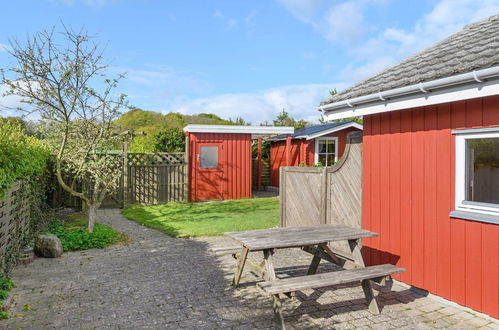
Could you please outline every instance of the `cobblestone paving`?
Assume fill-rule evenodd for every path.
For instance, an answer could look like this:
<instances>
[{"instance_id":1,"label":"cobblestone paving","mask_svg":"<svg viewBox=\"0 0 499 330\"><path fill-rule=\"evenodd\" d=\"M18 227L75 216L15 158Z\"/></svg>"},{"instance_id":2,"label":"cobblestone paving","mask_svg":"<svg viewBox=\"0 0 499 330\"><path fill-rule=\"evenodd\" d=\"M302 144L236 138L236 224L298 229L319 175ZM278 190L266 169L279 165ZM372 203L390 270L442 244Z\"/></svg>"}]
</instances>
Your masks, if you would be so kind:
<instances>
[{"instance_id":1,"label":"cobblestone paving","mask_svg":"<svg viewBox=\"0 0 499 330\"><path fill-rule=\"evenodd\" d=\"M250 273L243 276L241 288L234 290L230 284L234 263L230 256L216 257L207 252L211 246L223 246L231 243L224 237L196 239L173 239L157 231L140 226L123 218L116 209L100 211L100 222L107 223L131 237L130 244L113 246L102 250L66 253L59 259L37 259L29 265L16 267L12 276L18 285L13 291L17 304L10 310L14 317L0 322L0 326L11 329L77 328L160 329L248 329L272 327L271 299L258 291L254 285L257 278ZM422 293L395 285L390 288L377 288L382 314L374 316L367 311L361 287L357 285L343 285L325 290L310 290L298 294L297 298L285 301L285 319L290 328L305 329L390 329L401 328L418 329L441 328L464 329L499 329L498 320L426 297ZM276 265L285 267L278 272L279 277L305 273L311 257L298 250L280 251L276 252ZM327 270L328 265L322 263L319 271Z\"/></svg>"}]
</instances>

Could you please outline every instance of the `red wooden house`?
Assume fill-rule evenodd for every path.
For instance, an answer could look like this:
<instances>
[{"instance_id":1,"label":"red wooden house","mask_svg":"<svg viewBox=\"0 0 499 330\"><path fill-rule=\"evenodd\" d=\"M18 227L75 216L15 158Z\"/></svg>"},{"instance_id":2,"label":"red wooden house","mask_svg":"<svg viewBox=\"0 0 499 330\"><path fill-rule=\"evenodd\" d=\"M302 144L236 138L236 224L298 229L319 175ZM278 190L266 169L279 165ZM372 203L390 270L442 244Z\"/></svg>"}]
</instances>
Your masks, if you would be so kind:
<instances>
[{"instance_id":1,"label":"red wooden house","mask_svg":"<svg viewBox=\"0 0 499 330\"><path fill-rule=\"evenodd\" d=\"M294 131L293 127L247 126L207 125L187 125L184 129L188 140L187 148L189 167L189 201L195 201L221 199L252 198L252 140L257 139L259 143L260 164L257 176L261 177L261 144L262 138L280 134L291 135Z\"/></svg>"},{"instance_id":2,"label":"red wooden house","mask_svg":"<svg viewBox=\"0 0 499 330\"><path fill-rule=\"evenodd\" d=\"M281 166L297 166L301 163L307 166L311 166L319 162L325 166L331 166L342 156L346 145L346 136L350 131L362 130L362 125L352 121L343 121L311 126L296 130L291 137L290 158L288 163L286 152L286 135L281 135L265 139L271 143L270 148L270 186L279 187L279 170Z\"/></svg>"},{"instance_id":3,"label":"red wooden house","mask_svg":"<svg viewBox=\"0 0 499 330\"><path fill-rule=\"evenodd\" d=\"M394 276L396 279L495 317L499 316L499 15L465 27L462 31L410 58L338 94L320 106L327 119L338 119L363 114L364 124L363 153L363 193L362 222L364 228L381 234L365 241L363 250L366 260L371 264L390 262L408 268L407 272Z\"/></svg>"}]
</instances>

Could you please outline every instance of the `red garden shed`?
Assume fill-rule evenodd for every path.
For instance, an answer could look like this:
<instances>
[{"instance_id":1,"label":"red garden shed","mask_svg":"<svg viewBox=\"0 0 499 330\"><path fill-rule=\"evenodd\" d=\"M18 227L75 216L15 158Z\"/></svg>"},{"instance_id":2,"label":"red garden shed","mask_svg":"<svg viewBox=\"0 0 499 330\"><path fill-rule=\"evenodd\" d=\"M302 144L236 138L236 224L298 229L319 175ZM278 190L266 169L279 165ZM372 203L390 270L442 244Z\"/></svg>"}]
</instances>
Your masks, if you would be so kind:
<instances>
[{"instance_id":1,"label":"red garden shed","mask_svg":"<svg viewBox=\"0 0 499 330\"><path fill-rule=\"evenodd\" d=\"M331 166L341 158L345 149L347 139L346 137L349 132L362 130L362 125L352 121L342 121L306 127L296 130L291 137L290 159L289 164L286 155L286 135L281 135L265 139L270 143L270 186L279 187L280 166L297 166L301 163L307 166L311 166L319 162L325 166Z\"/></svg>"},{"instance_id":2,"label":"red garden shed","mask_svg":"<svg viewBox=\"0 0 499 330\"><path fill-rule=\"evenodd\" d=\"M259 143L259 149L261 154L261 138L282 134L289 135L294 133L294 127L250 126L208 125L189 125L184 128L188 141L187 148L189 163L189 201L197 201L219 199L235 199L252 197L252 140L257 139Z\"/></svg>"},{"instance_id":3,"label":"red garden shed","mask_svg":"<svg viewBox=\"0 0 499 330\"><path fill-rule=\"evenodd\" d=\"M363 253L369 264L376 264L389 262L408 269L394 278L495 317L499 317L499 46L499 15L466 27L461 31L445 40L326 101L320 108L329 120L361 115L364 119L362 217L363 227L381 234L364 242Z\"/></svg>"}]
</instances>

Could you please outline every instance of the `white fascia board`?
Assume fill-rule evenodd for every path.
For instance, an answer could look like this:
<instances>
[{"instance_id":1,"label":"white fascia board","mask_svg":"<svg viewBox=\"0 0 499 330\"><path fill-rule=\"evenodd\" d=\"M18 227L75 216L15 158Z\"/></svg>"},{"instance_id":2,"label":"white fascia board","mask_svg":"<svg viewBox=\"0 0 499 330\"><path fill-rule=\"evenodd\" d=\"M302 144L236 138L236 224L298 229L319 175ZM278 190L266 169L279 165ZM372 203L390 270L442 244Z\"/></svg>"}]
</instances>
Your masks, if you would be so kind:
<instances>
[{"instance_id":1,"label":"white fascia board","mask_svg":"<svg viewBox=\"0 0 499 330\"><path fill-rule=\"evenodd\" d=\"M309 140L336 132L345 129L352 127L362 130L363 130L363 125L361 125L355 122L349 122L351 123L346 123L342 125L340 125L324 131L318 132L314 134L303 136L300 137L302 138L306 138L306 140Z\"/></svg>"},{"instance_id":2,"label":"white fascia board","mask_svg":"<svg viewBox=\"0 0 499 330\"><path fill-rule=\"evenodd\" d=\"M254 134L271 135L288 134L294 134L294 127L286 127L264 126L246 126L224 125L205 125L191 124L184 127L183 131L193 133L223 133L246 134Z\"/></svg>"},{"instance_id":3,"label":"white fascia board","mask_svg":"<svg viewBox=\"0 0 499 330\"><path fill-rule=\"evenodd\" d=\"M373 114L426 106L477 98L495 95L499 95L499 80L495 79L481 83L474 83L444 88L425 93L420 93L404 97L394 98L389 100L364 104L355 105L352 107L347 107L330 110L325 110L324 115L324 120L334 120L357 116L361 116Z\"/></svg>"}]
</instances>

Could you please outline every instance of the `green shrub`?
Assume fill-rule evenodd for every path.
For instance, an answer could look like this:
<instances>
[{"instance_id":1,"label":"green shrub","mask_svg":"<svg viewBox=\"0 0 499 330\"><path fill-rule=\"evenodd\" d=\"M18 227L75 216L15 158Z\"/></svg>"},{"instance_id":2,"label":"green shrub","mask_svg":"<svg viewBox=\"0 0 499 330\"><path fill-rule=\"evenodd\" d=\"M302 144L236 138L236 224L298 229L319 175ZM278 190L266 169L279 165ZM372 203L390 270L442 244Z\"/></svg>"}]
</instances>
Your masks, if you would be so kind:
<instances>
[{"instance_id":1,"label":"green shrub","mask_svg":"<svg viewBox=\"0 0 499 330\"><path fill-rule=\"evenodd\" d=\"M126 236L116 231L112 228L106 225L100 224L96 224L92 233L88 233L85 226L69 227L59 220L53 220L46 228L45 233L50 233L56 235L61 241L64 251L71 251L101 248L126 240Z\"/></svg>"},{"instance_id":2,"label":"green shrub","mask_svg":"<svg viewBox=\"0 0 499 330\"><path fill-rule=\"evenodd\" d=\"M0 274L0 290L10 291L15 285L15 284L11 279Z\"/></svg>"},{"instance_id":3,"label":"green shrub","mask_svg":"<svg viewBox=\"0 0 499 330\"><path fill-rule=\"evenodd\" d=\"M15 285L15 284L10 278L3 276L5 275L0 274L0 309L1 307L2 309L4 300L8 298L9 294L9 292ZM9 312L1 310L0 311L0 320L9 318L10 316Z\"/></svg>"},{"instance_id":4,"label":"green shrub","mask_svg":"<svg viewBox=\"0 0 499 330\"><path fill-rule=\"evenodd\" d=\"M2 198L7 190L19 179L42 175L45 168L49 153L42 141L33 137L27 136L21 124L17 122L5 121L0 121L0 198Z\"/></svg>"}]
</instances>

